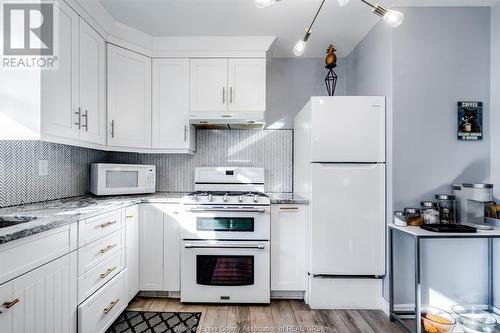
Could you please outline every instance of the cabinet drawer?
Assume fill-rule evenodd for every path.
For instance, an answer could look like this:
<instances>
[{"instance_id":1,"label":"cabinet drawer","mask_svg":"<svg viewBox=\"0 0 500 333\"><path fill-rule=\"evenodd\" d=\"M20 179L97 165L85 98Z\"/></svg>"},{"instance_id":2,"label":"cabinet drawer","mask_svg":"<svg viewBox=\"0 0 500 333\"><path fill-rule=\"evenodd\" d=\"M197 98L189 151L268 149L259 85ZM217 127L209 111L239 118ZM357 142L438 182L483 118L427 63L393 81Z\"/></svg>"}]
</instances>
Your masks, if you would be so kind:
<instances>
[{"instance_id":1,"label":"cabinet drawer","mask_svg":"<svg viewBox=\"0 0 500 333\"><path fill-rule=\"evenodd\" d=\"M121 229L94 242L82 248L78 249L78 274L79 276L88 272L93 268L112 256L120 252L124 248L125 240L125 230Z\"/></svg>"},{"instance_id":2,"label":"cabinet drawer","mask_svg":"<svg viewBox=\"0 0 500 333\"><path fill-rule=\"evenodd\" d=\"M124 295L125 289L125 278L126 269L113 278L93 295L78 307L78 333L100 333L104 332L125 308L127 305Z\"/></svg>"},{"instance_id":3,"label":"cabinet drawer","mask_svg":"<svg viewBox=\"0 0 500 333\"><path fill-rule=\"evenodd\" d=\"M124 269L125 265L125 251L123 250L112 256L93 268L89 271L78 278L78 303L82 302L115 276L118 273Z\"/></svg>"},{"instance_id":4,"label":"cabinet drawer","mask_svg":"<svg viewBox=\"0 0 500 333\"><path fill-rule=\"evenodd\" d=\"M0 284L4 283L48 262L64 255L76 248L76 240L77 234L76 224L69 225L10 242L6 244L0 245Z\"/></svg>"},{"instance_id":5,"label":"cabinet drawer","mask_svg":"<svg viewBox=\"0 0 500 333\"><path fill-rule=\"evenodd\" d=\"M80 221L78 227L79 227L78 242L79 247L84 246L117 230L121 229L123 227L122 216L122 210L120 209L99 216L82 221Z\"/></svg>"}]
</instances>

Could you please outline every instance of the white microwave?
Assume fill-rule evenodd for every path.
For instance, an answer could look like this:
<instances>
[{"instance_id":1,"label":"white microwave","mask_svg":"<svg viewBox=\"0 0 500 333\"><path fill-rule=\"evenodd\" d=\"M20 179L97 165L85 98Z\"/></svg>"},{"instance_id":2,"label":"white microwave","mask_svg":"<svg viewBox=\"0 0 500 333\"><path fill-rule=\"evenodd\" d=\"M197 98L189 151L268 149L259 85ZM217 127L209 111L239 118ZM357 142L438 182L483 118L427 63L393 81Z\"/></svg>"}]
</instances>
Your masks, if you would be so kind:
<instances>
[{"instance_id":1,"label":"white microwave","mask_svg":"<svg viewBox=\"0 0 500 333\"><path fill-rule=\"evenodd\" d=\"M156 190L156 167L153 165L116 164L97 163L91 164L90 183L90 192L98 196L131 194L154 193Z\"/></svg>"}]
</instances>

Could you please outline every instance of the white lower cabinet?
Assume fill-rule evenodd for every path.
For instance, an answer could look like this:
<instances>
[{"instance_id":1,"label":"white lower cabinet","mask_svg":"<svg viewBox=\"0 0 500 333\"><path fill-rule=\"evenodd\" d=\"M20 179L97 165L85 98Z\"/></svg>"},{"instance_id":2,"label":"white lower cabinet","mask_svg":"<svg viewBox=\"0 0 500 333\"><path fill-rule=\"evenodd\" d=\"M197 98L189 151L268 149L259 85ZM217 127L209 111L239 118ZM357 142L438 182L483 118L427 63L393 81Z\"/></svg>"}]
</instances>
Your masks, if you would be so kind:
<instances>
[{"instance_id":1,"label":"white lower cabinet","mask_svg":"<svg viewBox=\"0 0 500 333\"><path fill-rule=\"evenodd\" d=\"M125 209L126 246L126 261L127 273L126 277L127 287L127 301L132 300L135 295L139 292L139 213L138 204Z\"/></svg>"},{"instance_id":2,"label":"white lower cabinet","mask_svg":"<svg viewBox=\"0 0 500 333\"><path fill-rule=\"evenodd\" d=\"M147 291L180 291L180 221L182 216L180 205L172 204L140 204L139 234L140 290Z\"/></svg>"},{"instance_id":3,"label":"white lower cabinet","mask_svg":"<svg viewBox=\"0 0 500 333\"><path fill-rule=\"evenodd\" d=\"M306 216L307 205L272 205L271 212L271 291L306 291Z\"/></svg>"},{"instance_id":4,"label":"white lower cabinet","mask_svg":"<svg viewBox=\"0 0 500 333\"><path fill-rule=\"evenodd\" d=\"M163 274L163 247L164 231L162 205L152 204L140 205L139 232L139 260L140 290L147 291L154 291L163 290L164 277Z\"/></svg>"},{"instance_id":5,"label":"white lower cabinet","mask_svg":"<svg viewBox=\"0 0 500 333\"><path fill-rule=\"evenodd\" d=\"M68 254L0 286L0 327L2 333L29 333L34 332L71 333L76 331L76 256Z\"/></svg>"},{"instance_id":6,"label":"white lower cabinet","mask_svg":"<svg viewBox=\"0 0 500 333\"><path fill-rule=\"evenodd\" d=\"M78 333L101 333L105 331L126 307L128 303L126 299L125 291L126 285L125 277L126 273L126 269L125 269L106 284L78 307L78 315L79 319L78 328Z\"/></svg>"}]
</instances>

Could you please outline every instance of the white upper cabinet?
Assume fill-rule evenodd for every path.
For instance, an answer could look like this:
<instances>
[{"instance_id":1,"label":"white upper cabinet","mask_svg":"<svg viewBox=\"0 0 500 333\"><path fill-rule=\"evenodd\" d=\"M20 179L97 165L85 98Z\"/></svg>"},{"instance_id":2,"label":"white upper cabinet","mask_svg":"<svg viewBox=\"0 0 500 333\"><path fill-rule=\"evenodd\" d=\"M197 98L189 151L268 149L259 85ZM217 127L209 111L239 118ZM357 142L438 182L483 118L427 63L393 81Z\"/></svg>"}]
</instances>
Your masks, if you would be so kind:
<instances>
[{"instance_id":1,"label":"white upper cabinet","mask_svg":"<svg viewBox=\"0 0 500 333\"><path fill-rule=\"evenodd\" d=\"M225 112L227 109L228 96L227 77L227 59L191 59L190 92L190 106L191 112Z\"/></svg>"},{"instance_id":2,"label":"white upper cabinet","mask_svg":"<svg viewBox=\"0 0 500 333\"><path fill-rule=\"evenodd\" d=\"M54 8L55 14L58 18L58 53L57 70L43 70L41 76L41 105L42 127L42 137L44 140L57 142L64 139L78 139L80 131L78 124L78 82L78 38L79 16L67 5L62 1L54 2Z\"/></svg>"},{"instance_id":3,"label":"white upper cabinet","mask_svg":"<svg viewBox=\"0 0 500 333\"><path fill-rule=\"evenodd\" d=\"M42 71L42 101L41 105L42 113L42 139L53 142L86 146L104 146L106 142L105 126L106 112L106 83L105 43L104 39L69 7L63 2L54 3L58 18L58 69Z\"/></svg>"},{"instance_id":4,"label":"white upper cabinet","mask_svg":"<svg viewBox=\"0 0 500 333\"><path fill-rule=\"evenodd\" d=\"M79 34L79 84L80 127L80 140L101 145L105 145L106 141L106 81L105 44L104 39L90 26L80 17Z\"/></svg>"},{"instance_id":5,"label":"white upper cabinet","mask_svg":"<svg viewBox=\"0 0 500 333\"><path fill-rule=\"evenodd\" d=\"M224 58L222 59L191 59L190 96L190 110L193 115L199 112L219 113L246 112L261 112L265 111L266 105L266 62L265 58L244 58L230 59Z\"/></svg>"},{"instance_id":6,"label":"white upper cabinet","mask_svg":"<svg viewBox=\"0 0 500 333\"><path fill-rule=\"evenodd\" d=\"M152 148L155 150L161 149L170 150L181 150L193 152L195 149L195 130L189 123L189 59L186 58L182 59L153 59L153 95L152 118Z\"/></svg>"},{"instance_id":7,"label":"white upper cabinet","mask_svg":"<svg viewBox=\"0 0 500 333\"><path fill-rule=\"evenodd\" d=\"M108 146L116 147L137 148L151 148L151 58L142 55L114 45L108 44L108 124L109 128L108 133Z\"/></svg>"},{"instance_id":8,"label":"white upper cabinet","mask_svg":"<svg viewBox=\"0 0 500 333\"><path fill-rule=\"evenodd\" d=\"M228 108L228 112L246 112L265 111L266 107L266 60L263 58L257 58L253 59L228 59L228 89L229 93Z\"/></svg>"}]
</instances>

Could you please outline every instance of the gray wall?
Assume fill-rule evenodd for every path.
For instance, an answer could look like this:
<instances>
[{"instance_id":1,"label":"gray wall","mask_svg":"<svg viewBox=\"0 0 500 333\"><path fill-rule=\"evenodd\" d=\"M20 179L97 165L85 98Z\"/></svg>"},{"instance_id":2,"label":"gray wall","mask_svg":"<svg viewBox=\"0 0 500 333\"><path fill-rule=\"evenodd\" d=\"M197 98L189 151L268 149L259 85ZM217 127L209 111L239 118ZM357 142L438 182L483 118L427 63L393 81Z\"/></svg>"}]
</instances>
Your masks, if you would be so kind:
<instances>
[{"instance_id":1,"label":"gray wall","mask_svg":"<svg viewBox=\"0 0 500 333\"><path fill-rule=\"evenodd\" d=\"M500 201L500 132L498 129L498 125L500 122L500 3L498 3L492 7L491 19L491 122L492 126L491 139L491 178L495 186L494 190L496 199Z\"/></svg>"},{"instance_id":2,"label":"gray wall","mask_svg":"<svg viewBox=\"0 0 500 333\"><path fill-rule=\"evenodd\" d=\"M498 3L491 9L491 95L491 119L490 123L492 128L491 135L491 179L495 187L494 188L495 199L500 201L500 133L498 125L500 121L500 41L500 3ZM498 307L500 303L500 288L495 288L495 303ZM500 277L500 265L495 265L495 271L494 273L496 278ZM500 252L500 241L496 241L495 245L496 247L496 253Z\"/></svg>"},{"instance_id":3,"label":"gray wall","mask_svg":"<svg viewBox=\"0 0 500 333\"><path fill-rule=\"evenodd\" d=\"M324 81L327 71L324 66L324 58L278 58L270 60L268 64L267 81L267 111L266 120L268 128L280 128L293 129L293 120L295 116L307 102L311 96L323 96L327 94ZM338 76L338 81L335 95L346 95L346 85L345 64L344 59L339 59L337 68L334 69Z\"/></svg>"},{"instance_id":4,"label":"gray wall","mask_svg":"<svg viewBox=\"0 0 500 333\"><path fill-rule=\"evenodd\" d=\"M488 8L470 7L431 7L401 8L405 15L405 21L399 28L388 31L379 23L347 58L347 93L357 95L386 94L388 98L388 163L388 177L392 171L392 187L389 180L389 193L392 189L394 209L418 205L422 199L432 199L433 193L450 191L450 184L456 181L488 181L490 172L489 110L490 32L490 14ZM426 244L423 249L424 275L424 300L444 305L457 301L484 302L484 242L439 242L434 244ZM481 142L470 142L464 143L456 141L456 103L460 100L479 100L485 102L485 140ZM401 264L394 268L400 282L396 286L396 303L410 305L413 301L412 285L413 281L413 254L410 239L397 236L395 258ZM462 257L479 259L443 265L455 253ZM472 287L468 279L457 277L467 276L477 283ZM462 298L469 293L473 293L470 299ZM383 295L389 296L386 288ZM474 272L473 277L467 272ZM381 67L374 69L375 64Z\"/></svg>"}]
</instances>

